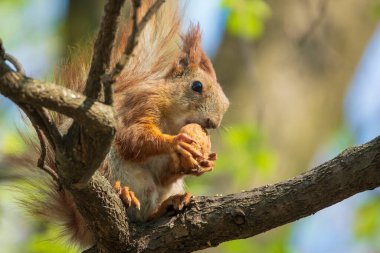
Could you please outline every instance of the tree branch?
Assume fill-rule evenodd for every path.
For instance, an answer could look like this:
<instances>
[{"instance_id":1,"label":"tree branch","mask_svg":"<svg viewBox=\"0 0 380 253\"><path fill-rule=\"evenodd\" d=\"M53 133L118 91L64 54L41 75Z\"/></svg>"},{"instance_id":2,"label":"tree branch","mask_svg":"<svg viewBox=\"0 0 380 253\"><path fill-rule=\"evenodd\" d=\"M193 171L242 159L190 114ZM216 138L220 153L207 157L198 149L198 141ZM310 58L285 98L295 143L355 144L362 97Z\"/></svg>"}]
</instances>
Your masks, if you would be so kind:
<instances>
[{"instance_id":1,"label":"tree branch","mask_svg":"<svg viewBox=\"0 0 380 253\"><path fill-rule=\"evenodd\" d=\"M99 131L108 131L113 128L115 124L113 116L114 112L112 107L103 104L87 98L81 94L60 86L51 83L47 83L28 78L12 71L4 64L0 64L0 92L5 96L13 100L16 104L25 103L35 106L44 107L50 110L56 111L74 119L89 128Z\"/></svg>"},{"instance_id":2,"label":"tree branch","mask_svg":"<svg viewBox=\"0 0 380 253\"><path fill-rule=\"evenodd\" d=\"M130 232L128 222L125 214L126 211L120 198L111 186L107 179L102 176L96 171L89 181L86 187L79 189L72 189L70 190L73 195L79 211L85 218L91 230L94 234L98 252L125 252L126 245L130 245Z\"/></svg>"},{"instance_id":3,"label":"tree branch","mask_svg":"<svg viewBox=\"0 0 380 253\"><path fill-rule=\"evenodd\" d=\"M192 200L191 207L183 213L174 217L161 219L155 222L135 227L136 232L133 236L135 244L128 252L189 252L215 246L225 241L250 237L264 232L274 228L313 214L322 209L332 205L360 192L373 189L380 186L380 136L370 142L358 147L348 149L335 158L292 179L272 185L263 186L244 193L234 194L223 197L197 197Z\"/></svg>"},{"instance_id":4,"label":"tree branch","mask_svg":"<svg viewBox=\"0 0 380 253\"><path fill-rule=\"evenodd\" d=\"M35 129L38 139L39 139L41 152L40 157L37 162L37 167L49 174L56 183L59 189L61 189L61 184L59 180L59 176L58 175L52 168L45 164L46 162L46 158L48 147L46 143L45 138L43 132L38 125L34 124L33 125L33 126Z\"/></svg>"},{"instance_id":5,"label":"tree branch","mask_svg":"<svg viewBox=\"0 0 380 253\"><path fill-rule=\"evenodd\" d=\"M85 94L90 98L94 99L98 99L99 94L101 90L101 78L106 72L109 67L111 62L112 50L114 45L120 14L121 9L125 2L125 0L109 0L104 8L105 13L102 20L100 28L94 47L92 61L88 77L86 84Z\"/></svg>"},{"instance_id":6,"label":"tree branch","mask_svg":"<svg viewBox=\"0 0 380 253\"><path fill-rule=\"evenodd\" d=\"M7 54L3 45L2 39L0 37L0 60L4 62L5 61L7 61L11 63L16 70L16 71L22 75L25 75L25 71L20 63L16 58L11 55Z\"/></svg>"},{"instance_id":7,"label":"tree branch","mask_svg":"<svg viewBox=\"0 0 380 253\"><path fill-rule=\"evenodd\" d=\"M62 147L62 136L57 127L52 121L50 117L47 113L45 109L40 107L34 106L27 104L19 103L19 106L29 118L32 124L35 129L40 140L41 141L40 137L38 133L43 133L48 140L50 144L53 148L55 150Z\"/></svg>"}]
</instances>

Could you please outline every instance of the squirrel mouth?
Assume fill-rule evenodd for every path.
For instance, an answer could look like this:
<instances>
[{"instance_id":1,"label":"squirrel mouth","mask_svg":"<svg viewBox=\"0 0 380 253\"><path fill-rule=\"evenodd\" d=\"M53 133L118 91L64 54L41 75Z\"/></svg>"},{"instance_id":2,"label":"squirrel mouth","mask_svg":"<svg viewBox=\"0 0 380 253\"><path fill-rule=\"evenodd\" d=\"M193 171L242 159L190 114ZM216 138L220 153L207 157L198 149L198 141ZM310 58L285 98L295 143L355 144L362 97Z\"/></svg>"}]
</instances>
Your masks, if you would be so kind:
<instances>
[{"instance_id":1,"label":"squirrel mouth","mask_svg":"<svg viewBox=\"0 0 380 253\"><path fill-rule=\"evenodd\" d=\"M185 126L189 124L194 124L192 123L199 124L197 122L190 120L186 120L183 126Z\"/></svg>"},{"instance_id":2,"label":"squirrel mouth","mask_svg":"<svg viewBox=\"0 0 380 253\"><path fill-rule=\"evenodd\" d=\"M197 121L193 120L186 120L184 126L191 124L197 124L202 126L203 128L204 126L204 125Z\"/></svg>"},{"instance_id":3,"label":"squirrel mouth","mask_svg":"<svg viewBox=\"0 0 380 253\"><path fill-rule=\"evenodd\" d=\"M202 128L207 129L213 129L217 128L217 125L213 123L210 119L208 119L202 122L189 120L186 120L184 126L190 124L197 124L201 126Z\"/></svg>"}]
</instances>

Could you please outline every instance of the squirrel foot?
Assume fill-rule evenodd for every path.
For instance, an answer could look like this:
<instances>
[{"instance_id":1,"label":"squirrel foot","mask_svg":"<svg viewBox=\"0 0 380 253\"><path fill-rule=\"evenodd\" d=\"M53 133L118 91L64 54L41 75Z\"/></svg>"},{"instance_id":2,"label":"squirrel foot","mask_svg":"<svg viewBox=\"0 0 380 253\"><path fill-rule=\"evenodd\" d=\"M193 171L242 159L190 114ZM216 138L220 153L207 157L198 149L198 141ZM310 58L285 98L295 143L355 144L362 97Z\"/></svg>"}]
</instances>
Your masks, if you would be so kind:
<instances>
[{"instance_id":1,"label":"squirrel foot","mask_svg":"<svg viewBox=\"0 0 380 253\"><path fill-rule=\"evenodd\" d=\"M168 211L173 210L176 212L183 210L184 207L189 206L191 198L191 194L187 192L185 192L187 193L174 195L168 198L164 201L161 204L155 212L148 217L148 221L154 220L159 218L165 215Z\"/></svg>"},{"instance_id":2,"label":"squirrel foot","mask_svg":"<svg viewBox=\"0 0 380 253\"><path fill-rule=\"evenodd\" d=\"M117 180L114 185L114 188L115 190L118 194L126 208L133 206L140 210L140 202L136 196L135 196L134 192L129 190L129 187L124 186L124 187L121 186L121 182L118 180Z\"/></svg>"}]
</instances>

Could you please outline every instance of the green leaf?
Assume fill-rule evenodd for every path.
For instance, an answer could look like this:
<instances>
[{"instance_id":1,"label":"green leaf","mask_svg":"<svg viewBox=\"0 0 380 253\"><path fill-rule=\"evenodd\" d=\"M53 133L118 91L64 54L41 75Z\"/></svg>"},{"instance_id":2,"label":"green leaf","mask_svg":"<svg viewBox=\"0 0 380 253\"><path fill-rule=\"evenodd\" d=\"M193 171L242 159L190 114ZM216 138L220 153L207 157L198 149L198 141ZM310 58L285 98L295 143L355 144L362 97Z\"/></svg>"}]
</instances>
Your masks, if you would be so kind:
<instances>
[{"instance_id":1,"label":"green leaf","mask_svg":"<svg viewBox=\"0 0 380 253\"><path fill-rule=\"evenodd\" d=\"M380 231L380 198L376 198L369 201L357 209L356 213L356 217L354 225L354 231L356 236L360 239L375 239L378 235Z\"/></svg>"},{"instance_id":2,"label":"green leaf","mask_svg":"<svg viewBox=\"0 0 380 253\"><path fill-rule=\"evenodd\" d=\"M380 4L378 3L374 4L370 7L370 16L373 20L378 21L380 18Z\"/></svg>"},{"instance_id":3,"label":"green leaf","mask_svg":"<svg viewBox=\"0 0 380 253\"><path fill-rule=\"evenodd\" d=\"M270 8L268 4L262 0L224 0L221 5L226 8L230 11L230 15L228 19L227 26L228 31L234 35L239 36L250 39L256 39L260 37L263 33L264 29L264 22L271 16L271 12Z\"/></svg>"}]
</instances>

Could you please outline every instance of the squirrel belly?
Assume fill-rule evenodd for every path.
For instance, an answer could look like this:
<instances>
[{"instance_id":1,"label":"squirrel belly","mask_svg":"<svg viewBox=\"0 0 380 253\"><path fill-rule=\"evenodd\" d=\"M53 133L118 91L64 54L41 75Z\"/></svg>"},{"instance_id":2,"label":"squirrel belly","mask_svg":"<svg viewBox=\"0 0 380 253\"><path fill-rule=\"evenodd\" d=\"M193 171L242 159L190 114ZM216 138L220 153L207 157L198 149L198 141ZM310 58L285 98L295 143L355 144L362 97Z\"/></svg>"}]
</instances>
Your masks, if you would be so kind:
<instances>
[{"instance_id":1,"label":"squirrel belly","mask_svg":"<svg viewBox=\"0 0 380 253\"><path fill-rule=\"evenodd\" d=\"M140 210L133 208L128 208L127 211L128 215L131 220L142 221L146 221L149 217L165 199L171 196L184 193L184 187L183 176L179 177L173 182L170 184L163 185L160 179L160 175L168 172L169 164L172 162L170 157L166 155L159 155L151 158L144 162L136 162L123 160L116 151L114 147L112 147L107 158L109 169L109 180L112 185L118 180L120 181L122 185L127 185L130 189L134 191L141 204Z\"/></svg>"}]
</instances>

